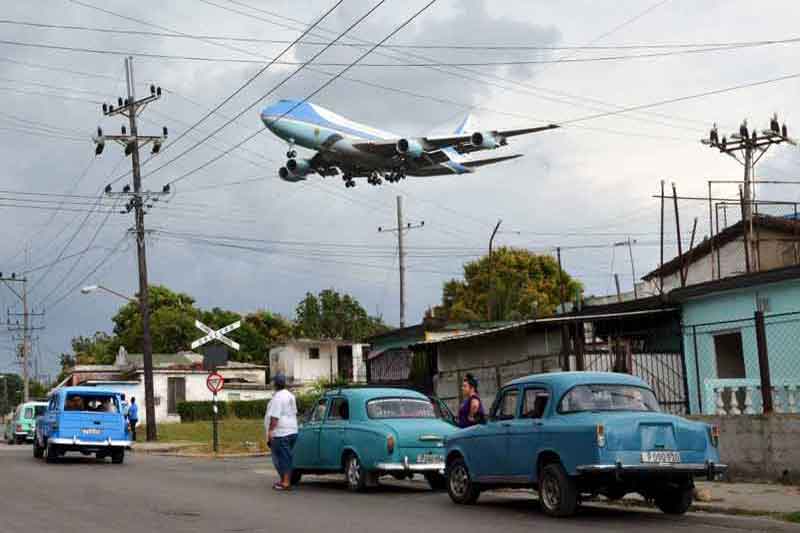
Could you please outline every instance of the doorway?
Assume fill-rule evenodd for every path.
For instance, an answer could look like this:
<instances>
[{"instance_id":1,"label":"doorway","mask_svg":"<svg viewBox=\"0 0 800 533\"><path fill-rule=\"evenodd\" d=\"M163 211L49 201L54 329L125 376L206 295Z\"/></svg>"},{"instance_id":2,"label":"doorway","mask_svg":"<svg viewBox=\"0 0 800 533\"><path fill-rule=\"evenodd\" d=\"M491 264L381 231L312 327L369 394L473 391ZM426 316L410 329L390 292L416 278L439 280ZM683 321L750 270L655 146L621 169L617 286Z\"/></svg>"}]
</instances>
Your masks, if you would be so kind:
<instances>
[{"instance_id":1,"label":"doorway","mask_svg":"<svg viewBox=\"0 0 800 533\"><path fill-rule=\"evenodd\" d=\"M353 382L353 347L349 345L347 346L337 346L337 359L338 377L348 382Z\"/></svg>"}]
</instances>

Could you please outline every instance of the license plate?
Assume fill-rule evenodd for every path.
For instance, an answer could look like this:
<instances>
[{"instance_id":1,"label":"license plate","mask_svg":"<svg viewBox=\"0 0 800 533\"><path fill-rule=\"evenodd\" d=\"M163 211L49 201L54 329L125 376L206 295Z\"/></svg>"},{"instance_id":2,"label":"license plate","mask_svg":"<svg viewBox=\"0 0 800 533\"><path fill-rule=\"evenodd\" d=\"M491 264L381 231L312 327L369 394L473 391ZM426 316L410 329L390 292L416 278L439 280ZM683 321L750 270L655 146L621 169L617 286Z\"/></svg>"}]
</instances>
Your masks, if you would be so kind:
<instances>
[{"instance_id":1,"label":"license plate","mask_svg":"<svg viewBox=\"0 0 800 533\"><path fill-rule=\"evenodd\" d=\"M444 458L442 455L428 454L419 454L417 457L417 464L436 464L444 462Z\"/></svg>"},{"instance_id":2,"label":"license plate","mask_svg":"<svg viewBox=\"0 0 800 533\"><path fill-rule=\"evenodd\" d=\"M681 463L680 453L673 451L650 451L641 453L641 462L644 463L666 464Z\"/></svg>"},{"instance_id":3,"label":"license plate","mask_svg":"<svg viewBox=\"0 0 800 533\"><path fill-rule=\"evenodd\" d=\"M82 433L86 435L99 435L103 432L99 429L93 428L85 428L87 429L82 429Z\"/></svg>"}]
</instances>

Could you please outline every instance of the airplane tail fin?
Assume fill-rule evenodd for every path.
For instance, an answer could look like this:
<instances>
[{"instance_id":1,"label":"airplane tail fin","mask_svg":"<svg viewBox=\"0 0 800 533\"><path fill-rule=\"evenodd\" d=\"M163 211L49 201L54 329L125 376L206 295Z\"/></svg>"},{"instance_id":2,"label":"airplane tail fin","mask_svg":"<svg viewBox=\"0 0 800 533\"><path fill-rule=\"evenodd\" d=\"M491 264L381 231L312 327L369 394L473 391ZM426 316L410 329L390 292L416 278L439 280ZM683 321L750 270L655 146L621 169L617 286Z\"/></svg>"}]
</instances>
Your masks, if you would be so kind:
<instances>
[{"instance_id":1,"label":"airplane tail fin","mask_svg":"<svg viewBox=\"0 0 800 533\"><path fill-rule=\"evenodd\" d=\"M474 119L472 114L468 113L460 124L453 133L456 135L461 135L473 131L474 127Z\"/></svg>"}]
</instances>

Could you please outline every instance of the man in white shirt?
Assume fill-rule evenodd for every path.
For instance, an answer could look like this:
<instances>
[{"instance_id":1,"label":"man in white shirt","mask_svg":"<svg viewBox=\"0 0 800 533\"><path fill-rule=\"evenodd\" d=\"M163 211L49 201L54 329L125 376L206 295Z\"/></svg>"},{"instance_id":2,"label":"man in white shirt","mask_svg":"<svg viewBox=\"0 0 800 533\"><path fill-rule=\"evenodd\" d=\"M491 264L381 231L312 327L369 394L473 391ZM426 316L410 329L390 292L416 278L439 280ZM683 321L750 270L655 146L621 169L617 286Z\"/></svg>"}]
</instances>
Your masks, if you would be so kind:
<instances>
[{"instance_id":1,"label":"man in white shirt","mask_svg":"<svg viewBox=\"0 0 800 533\"><path fill-rule=\"evenodd\" d=\"M273 463L281 479L272 486L274 490L289 490L291 486L292 452L297 436L298 429L296 400L294 396L286 387L286 379L285 375L278 373L273 380L275 392L268 405L264 422L267 433L267 443L271 450Z\"/></svg>"}]
</instances>

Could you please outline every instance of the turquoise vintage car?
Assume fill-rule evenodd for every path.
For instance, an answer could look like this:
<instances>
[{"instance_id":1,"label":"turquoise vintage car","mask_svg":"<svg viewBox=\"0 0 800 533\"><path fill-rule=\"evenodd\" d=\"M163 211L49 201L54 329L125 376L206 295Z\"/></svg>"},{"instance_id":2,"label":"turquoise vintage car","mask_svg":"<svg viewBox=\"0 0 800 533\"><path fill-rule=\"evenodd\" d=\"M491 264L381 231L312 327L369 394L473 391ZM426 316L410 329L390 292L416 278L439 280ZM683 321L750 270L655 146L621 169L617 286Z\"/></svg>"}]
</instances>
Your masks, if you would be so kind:
<instances>
[{"instance_id":1,"label":"turquoise vintage car","mask_svg":"<svg viewBox=\"0 0 800 533\"><path fill-rule=\"evenodd\" d=\"M32 441L35 433L35 419L42 414L47 406L47 402L40 402L32 401L19 405L11 418L5 427L4 435L4 439L9 445L14 444L22 444L27 441Z\"/></svg>"},{"instance_id":2,"label":"turquoise vintage car","mask_svg":"<svg viewBox=\"0 0 800 533\"><path fill-rule=\"evenodd\" d=\"M300 427L294 450L293 483L297 483L304 474L345 473L348 486L352 491L361 491L376 484L381 475L391 475L397 478L409 478L416 474L423 474L433 489L444 489L444 439L457 428L437 414L440 404L416 391L398 388L374 388L363 387L337 389L325 393L306 415Z\"/></svg>"},{"instance_id":3,"label":"turquoise vintage car","mask_svg":"<svg viewBox=\"0 0 800 533\"><path fill-rule=\"evenodd\" d=\"M603 495L610 499L621 499L626 493L636 492L653 501L664 513L683 514L692 503L694 476L713 478L727 469L720 462L718 447L719 433L716 427L661 412L653 390L639 378L622 374L590 372L564 372L529 376L511 382L499 390L487 423L455 432L446 441L447 488L452 500L460 504L475 504L482 490L500 487L532 487L538 489L542 509L551 516L569 516L575 512L582 496Z\"/></svg>"}]
</instances>

